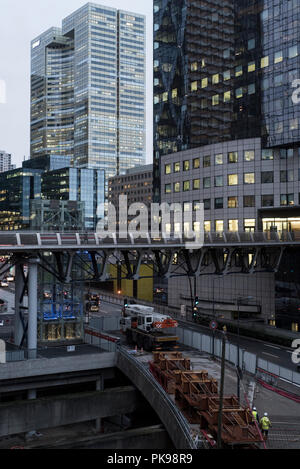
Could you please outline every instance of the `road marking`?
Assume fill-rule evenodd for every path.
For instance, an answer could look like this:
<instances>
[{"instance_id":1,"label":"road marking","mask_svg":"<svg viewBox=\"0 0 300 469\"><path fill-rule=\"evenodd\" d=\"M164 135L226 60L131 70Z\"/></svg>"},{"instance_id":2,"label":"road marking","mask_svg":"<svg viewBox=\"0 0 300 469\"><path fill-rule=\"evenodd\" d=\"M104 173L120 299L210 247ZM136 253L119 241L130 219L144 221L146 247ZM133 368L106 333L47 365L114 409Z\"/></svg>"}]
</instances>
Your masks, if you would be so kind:
<instances>
[{"instance_id":1,"label":"road marking","mask_svg":"<svg viewBox=\"0 0 300 469\"><path fill-rule=\"evenodd\" d=\"M278 350L282 350L281 349L280 347L272 346L274 345L264 344L267 348L268 347Z\"/></svg>"},{"instance_id":2,"label":"road marking","mask_svg":"<svg viewBox=\"0 0 300 469\"><path fill-rule=\"evenodd\" d=\"M266 352L263 352L261 353L278 359L281 357L276 356Z\"/></svg>"}]
</instances>

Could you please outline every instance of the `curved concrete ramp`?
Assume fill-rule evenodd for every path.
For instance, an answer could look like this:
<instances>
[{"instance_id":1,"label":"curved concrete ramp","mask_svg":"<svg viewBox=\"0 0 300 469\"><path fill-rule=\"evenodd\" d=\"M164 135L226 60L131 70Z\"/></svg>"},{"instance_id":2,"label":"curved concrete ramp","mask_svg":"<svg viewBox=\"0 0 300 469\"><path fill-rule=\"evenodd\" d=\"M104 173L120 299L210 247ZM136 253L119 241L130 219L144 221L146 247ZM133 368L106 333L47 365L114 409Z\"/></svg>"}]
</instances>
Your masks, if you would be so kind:
<instances>
[{"instance_id":1,"label":"curved concrete ramp","mask_svg":"<svg viewBox=\"0 0 300 469\"><path fill-rule=\"evenodd\" d=\"M176 449L197 449L190 433L190 428L186 420L173 402L157 382L147 368L127 351L120 346L116 353L116 365L122 373L126 375L130 380L142 394L158 415L166 430Z\"/></svg>"}]
</instances>

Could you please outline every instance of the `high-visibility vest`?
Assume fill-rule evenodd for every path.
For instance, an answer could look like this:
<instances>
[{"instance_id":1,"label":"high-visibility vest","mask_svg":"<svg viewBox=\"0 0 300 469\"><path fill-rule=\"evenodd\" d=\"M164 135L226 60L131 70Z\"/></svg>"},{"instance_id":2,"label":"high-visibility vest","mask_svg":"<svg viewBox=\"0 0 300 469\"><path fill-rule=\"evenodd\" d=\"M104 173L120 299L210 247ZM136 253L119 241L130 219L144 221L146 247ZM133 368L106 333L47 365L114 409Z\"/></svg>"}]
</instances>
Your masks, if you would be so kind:
<instances>
[{"instance_id":1,"label":"high-visibility vest","mask_svg":"<svg viewBox=\"0 0 300 469\"><path fill-rule=\"evenodd\" d=\"M263 417L260 422L261 424L262 429L265 430L269 430L269 428L271 425L271 423L268 417Z\"/></svg>"},{"instance_id":2,"label":"high-visibility vest","mask_svg":"<svg viewBox=\"0 0 300 469\"><path fill-rule=\"evenodd\" d=\"M255 420L257 420L258 412L256 411L252 411L253 416Z\"/></svg>"}]
</instances>

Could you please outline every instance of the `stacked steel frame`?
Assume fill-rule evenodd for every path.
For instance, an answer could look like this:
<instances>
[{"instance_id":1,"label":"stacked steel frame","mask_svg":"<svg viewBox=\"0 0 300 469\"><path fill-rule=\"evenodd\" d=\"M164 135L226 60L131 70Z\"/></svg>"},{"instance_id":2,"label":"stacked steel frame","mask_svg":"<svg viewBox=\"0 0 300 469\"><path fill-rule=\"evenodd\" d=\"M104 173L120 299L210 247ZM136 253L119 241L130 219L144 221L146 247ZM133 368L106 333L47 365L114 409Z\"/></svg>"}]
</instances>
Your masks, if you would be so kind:
<instances>
[{"instance_id":1,"label":"stacked steel frame","mask_svg":"<svg viewBox=\"0 0 300 469\"><path fill-rule=\"evenodd\" d=\"M199 425L201 430L206 435L210 434L216 441L218 432L218 419L220 404L220 400L217 380L211 377L206 370L195 371L191 369L191 360L183 356L181 352L156 352L152 354L154 358L150 365L150 370L156 379L168 394L174 395L176 403L191 425ZM262 442L262 437L258 427L254 420L250 409L240 405L236 396L226 396L223 400L222 423L222 429L221 436L223 445L228 446L251 446L255 447Z\"/></svg>"}]
</instances>

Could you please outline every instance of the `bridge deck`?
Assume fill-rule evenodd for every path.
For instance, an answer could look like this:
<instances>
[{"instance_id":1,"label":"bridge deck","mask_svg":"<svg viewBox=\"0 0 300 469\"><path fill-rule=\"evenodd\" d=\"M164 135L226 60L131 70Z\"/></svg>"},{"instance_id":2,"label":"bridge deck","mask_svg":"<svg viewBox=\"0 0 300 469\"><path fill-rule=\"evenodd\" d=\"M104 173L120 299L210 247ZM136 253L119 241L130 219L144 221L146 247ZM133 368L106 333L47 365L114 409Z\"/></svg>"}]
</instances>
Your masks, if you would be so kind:
<instances>
[{"instance_id":1,"label":"bridge deck","mask_svg":"<svg viewBox=\"0 0 300 469\"><path fill-rule=\"evenodd\" d=\"M89 251L122 249L126 250L134 248L139 250L146 249L189 249L194 240L186 240L173 238L169 239L165 238L150 239L150 237L139 238L137 239L131 236L125 239L118 238L114 235L103 240L98 233L86 232L88 233L43 233L21 232L0 232L0 253L9 253L29 251ZM228 233L204 233L203 244L195 245L195 249L203 247L209 248L252 247L277 247L296 246L300 245L300 232L259 232L247 233L232 232Z\"/></svg>"}]
</instances>

